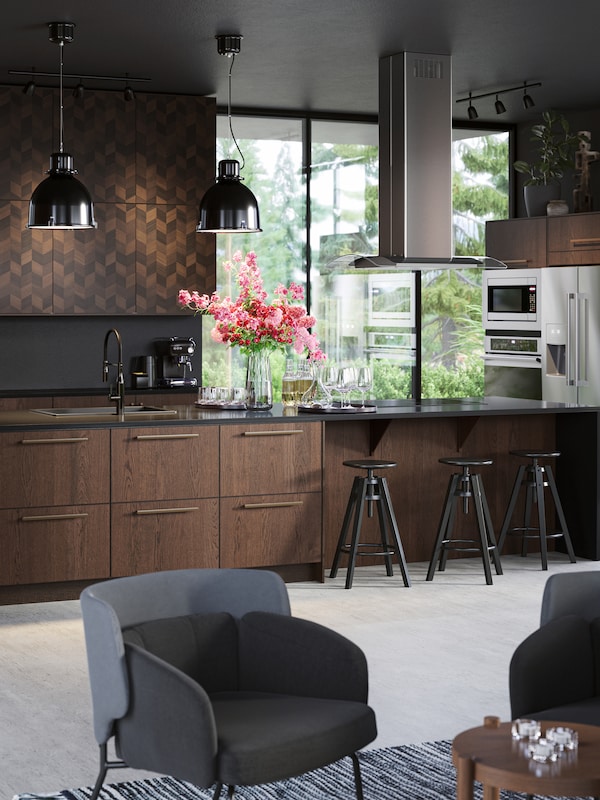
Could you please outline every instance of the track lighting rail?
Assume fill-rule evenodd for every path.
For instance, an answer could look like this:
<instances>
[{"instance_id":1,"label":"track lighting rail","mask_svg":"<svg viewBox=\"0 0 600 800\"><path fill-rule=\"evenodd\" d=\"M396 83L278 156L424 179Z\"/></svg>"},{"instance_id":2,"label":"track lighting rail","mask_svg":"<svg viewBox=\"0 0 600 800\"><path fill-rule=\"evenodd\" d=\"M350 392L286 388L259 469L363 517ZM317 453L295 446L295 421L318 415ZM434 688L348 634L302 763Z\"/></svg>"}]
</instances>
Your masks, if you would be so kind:
<instances>
[{"instance_id":1,"label":"track lighting rail","mask_svg":"<svg viewBox=\"0 0 600 800\"><path fill-rule=\"evenodd\" d=\"M503 102L499 99L499 95L519 91L523 92L522 104L526 110L533 108L535 104L528 91L529 89L542 86L542 82L529 82L525 81L522 85L475 94L470 91L467 97L457 99L455 103L469 103L468 110L468 116L471 121L477 119L478 115L472 101L490 97L495 97L495 109L497 114L503 114L506 110Z\"/></svg>"}]
</instances>

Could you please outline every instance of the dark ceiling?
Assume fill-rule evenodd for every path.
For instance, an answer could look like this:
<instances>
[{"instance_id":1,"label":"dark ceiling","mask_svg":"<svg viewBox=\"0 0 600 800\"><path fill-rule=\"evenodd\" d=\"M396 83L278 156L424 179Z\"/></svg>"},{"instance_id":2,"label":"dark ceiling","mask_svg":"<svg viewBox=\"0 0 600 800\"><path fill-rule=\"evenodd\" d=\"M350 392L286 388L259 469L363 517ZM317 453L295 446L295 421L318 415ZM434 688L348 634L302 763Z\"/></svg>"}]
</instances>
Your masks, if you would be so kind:
<instances>
[{"instance_id":1,"label":"dark ceiling","mask_svg":"<svg viewBox=\"0 0 600 800\"><path fill-rule=\"evenodd\" d=\"M600 55L600 2L594 0L376 0L10 0L2 5L0 71L4 83L24 83L26 79L8 74L10 70L58 71L58 47L48 41L47 21L68 21L76 23L74 42L64 49L65 73L150 77L151 82L132 85L140 91L216 95L219 104L226 104L229 61L217 53L215 33L242 33L242 49L233 71L233 107L363 114L378 113L378 58L403 51L452 55L454 99L531 82L541 82L543 87L530 90L537 106L524 112L519 91L502 97L508 113L496 116L493 97L478 102L479 121L503 123L535 119L541 110L551 107L566 109L597 108L599 99ZM466 121L466 103L454 104L454 117ZM122 83L95 83L96 88L120 88Z\"/></svg>"}]
</instances>

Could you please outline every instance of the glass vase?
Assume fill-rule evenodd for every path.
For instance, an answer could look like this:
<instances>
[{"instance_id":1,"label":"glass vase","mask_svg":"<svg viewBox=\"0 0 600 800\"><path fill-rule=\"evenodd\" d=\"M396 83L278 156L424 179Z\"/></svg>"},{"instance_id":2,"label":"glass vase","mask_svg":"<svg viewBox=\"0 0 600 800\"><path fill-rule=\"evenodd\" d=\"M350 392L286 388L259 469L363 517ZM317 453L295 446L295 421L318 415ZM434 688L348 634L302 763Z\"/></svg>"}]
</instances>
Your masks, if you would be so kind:
<instances>
[{"instance_id":1,"label":"glass vase","mask_svg":"<svg viewBox=\"0 0 600 800\"><path fill-rule=\"evenodd\" d=\"M259 411L266 411L271 409L273 405L273 397L271 371L270 354L269 350L258 350L249 354L248 359L246 377L246 406L248 410Z\"/></svg>"}]
</instances>

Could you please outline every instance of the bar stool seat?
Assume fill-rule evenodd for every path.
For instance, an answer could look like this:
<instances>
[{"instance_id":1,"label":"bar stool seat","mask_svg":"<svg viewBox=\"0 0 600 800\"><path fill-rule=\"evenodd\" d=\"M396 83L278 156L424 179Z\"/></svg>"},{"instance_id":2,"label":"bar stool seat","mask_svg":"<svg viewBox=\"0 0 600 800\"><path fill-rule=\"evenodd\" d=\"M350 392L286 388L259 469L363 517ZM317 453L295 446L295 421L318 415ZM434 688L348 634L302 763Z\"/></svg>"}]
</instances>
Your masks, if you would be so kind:
<instances>
[{"instance_id":1,"label":"bar stool seat","mask_svg":"<svg viewBox=\"0 0 600 800\"><path fill-rule=\"evenodd\" d=\"M484 488L479 472L472 472L472 468L493 465L493 459L484 457L457 457L440 457L440 463L461 468L462 472L455 472L450 479L439 526L426 578L427 582L433 580L436 567L441 571L445 570L449 551L476 552L481 553L486 583L492 585L491 560L493 562L497 576L502 574L500 559ZM459 538L452 536L457 514L458 502L462 498L462 512L465 517L469 512L469 498L473 499L477 521L478 538Z\"/></svg>"},{"instance_id":2,"label":"bar stool seat","mask_svg":"<svg viewBox=\"0 0 600 800\"><path fill-rule=\"evenodd\" d=\"M540 459L556 459L562 454L557 450L525 449L509 450L511 455L531 460L529 464L521 464L518 469L498 540L498 547L501 552L508 534L522 537L521 554L524 558L527 554L527 539L539 539L542 570L548 570L547 553L547 540L562 537L571 563L576 563L574 551L558 493L551 464L539 464ZM560 525L559 529L549 532L547 528L545 488L549 490ZM522 488L525 492L525 501L522 526L510 527L516 505ZM532 509L537 504L538 525L532 525Z\"/></svg>"},{"instance_id":3,"label":"bar stool seat","mask_svg":"<svg viewBox=\"0 0 600 800\"><path fill-rule=\"evenodd\" d=\"M355 475L340 533L330 573L330 578L336 577L342 553L349 555L345 589L351 589L357 556L379 556L384 558L387 576L393 576L392 556L397 556L405 587L411 585L403 549L386 479L373 473L377 470L395 468L398 464L394 461L375 459L344 460L343 465L358 470L366 470L366 475ZM368 517L373 517L373 506L377 505L380 538L379 542L359 542L365 504L366 502Z\"/></svg>"}]
</instances>

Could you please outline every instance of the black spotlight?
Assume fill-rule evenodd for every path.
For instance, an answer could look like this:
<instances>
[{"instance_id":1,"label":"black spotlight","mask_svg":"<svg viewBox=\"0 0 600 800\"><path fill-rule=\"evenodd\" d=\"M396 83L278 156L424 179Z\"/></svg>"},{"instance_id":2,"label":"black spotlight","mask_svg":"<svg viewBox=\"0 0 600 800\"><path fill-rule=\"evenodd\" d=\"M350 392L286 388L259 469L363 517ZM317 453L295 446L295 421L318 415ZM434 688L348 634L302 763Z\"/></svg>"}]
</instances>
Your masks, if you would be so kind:
<instances>
[{"instance_id":1,"label":"black spotlight","mask_svg":"<svg viewBox=\"0 0 600 800\"><path fill-rule=\"evenodd\" d=\"M81 81L73 88L72 95L75 99L82 99L84 95L85 87Z\"/></svg>"},{"instance_id":2,"label":"black spotlight","mask_svg":"<svg viewBox=\"0 0 600 800\"><path fill-rule=\"evenodd\" d=\"M524 90L522 101L523 106L526 111L534 107L535 105L533 98Z\"/></svg>"},{"instance_id":3,"label":"black spotlight","mask_svg":"<svg viewBox=\"0 0 600 800\"><path fill-rule=\"evenodd\" d=\"M478 113L475 107L470 103L467 109L468 119L472 121L477 119L478 117Z\"/></svg>"},{"instance_id":4,"label":"black spotlight","mask_svg":"<svg viewBox=\"0 0 600 800\"><path fill-rule=\"evenodd\" d=\"M495 105L495 109L497 114L501 114L506 112L506 108L502 101L498 98L498 95L496 95Z\"/></svg>"},{"instance_id":5,"label":"black spotlight","mask_svg":"<svg viewBox=\"0 0 600 800\"><path fill-rule=\"evenodd\" d=\"M128 85L127 85L124 90L124 99L126 102L130 102L134 100L135 99L135 95L133 89Z\"/></svg>"},{"instance_id":6,"label":"black spotlight","mask_svg":"<svg viewBox=\"0 0 600 800\"><path fill-rule=\"evenodd\" d=\"M35 92L36 86L35 81L31 80L27 82L27 84L23 87L22 91L24 95L28 96L32 96Z\"/></svg>"}]
</instances>

